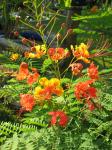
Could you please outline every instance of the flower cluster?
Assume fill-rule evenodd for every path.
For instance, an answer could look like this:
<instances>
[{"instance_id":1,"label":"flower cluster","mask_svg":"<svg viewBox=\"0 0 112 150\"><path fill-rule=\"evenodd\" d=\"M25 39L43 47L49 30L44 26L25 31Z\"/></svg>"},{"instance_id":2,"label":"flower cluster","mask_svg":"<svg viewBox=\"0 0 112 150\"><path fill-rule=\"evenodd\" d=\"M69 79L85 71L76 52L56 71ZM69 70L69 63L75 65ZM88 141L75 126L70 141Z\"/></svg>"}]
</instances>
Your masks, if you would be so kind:
<instances>
[{"instance_id":1,"label":"flower cluster","mask_svg":"<svg viewBox=\"0 0 112 150\"><path fill-rule=\"evenodd\" d=\"M87 73L90 78L91 79L84 82L79 82L75 87L74 95L75 95L78 100L85 99L86 99L85 101L88 106L88 107L91 111L95 109L95 107L93 103L91 101L92 98L96 98L97 97L96 94L97 91L96 88L92 87L91 84L92 84L97 80L99 76L98 73L98 69L93 62L92 62L87 70Z\"/></svg>"},{"instance_id":2,"label":"flower cluster","mask_svg":"<svg viewBox=\"0 0 112 150\"><path fill-rule=\"evenodd\" d=\"M47 113L52 116L51 123L51 125L55 125L57 123L57 119L59 116L59 120L58 124L63 127L65 127L66 126L68 122L68 118L66 114L62 111L55 111Z\"/></svg>"},{"instance_id":3,"label":"flower cluster","mask_svg":"<svg viewBox=\"0 0 112 150\"><path fill-rule=\"evenodd\" d=\"M74 58L75 56L78 60L82 60L86 63L90 63L89 59L87 59L91 56L90 55L88 51L88 46L86 44L82 43L80 45L75 47L75 50L74 48L71 44L71 48Z\"/></svg>"},{"instance_id":4,"label":"flower cluster","mask_svg":"<svg viewBox=\"0 0 112 150\"><path fill-rule=\"evenodd\" d=\"M79 100L84 99L85 100L86 99L85 103L86 101L89 106L90 111L91 109L90 108L90 104L93 105L95 105L90 101L92 98L96 98L97 97L96 94L97 91L96 88L92 87L91 84L95 81L91 79L92 80L88 80L84 82L79 82L75 87L75 92L74 93L77 99Z\"/></svg>"},{"instance_id":5,"label":"flower cluster","mask_svg":"<svg viewBox=\"0 0 112 150\"><path fill-rule=\"evenodd\" d=\"M24 110L25 109L27 111L32 111L32 110L35 105L35 101L34 97L30 94L20 94L20 104Z\"/></svg>"},{"instance_id":6,"label":"flower cluster","mask_svg":"<svg viewBox=\"0 0 112 150\"><path fill-rule=\"evenodd\" d=\"M24 62L23 61L20 65L19 71L16 77L18 81L19 80L23 80L26 79L28 84L31 85L37 81L37 85L32 86L30 90L30 94L32 91L33 95L29 94L21 94L20 97L20 104L23 110L28 111L32 111L33 107L37 104L47 105L51 104L52 106L49 111L50 111L48 114L51 115L51 125L59 125L63 127L67 125L68 121L68 117L65 112L64 112L58 108L56 111L57 106L58 107L59 103L55 103L55 105L49 100L54 99L55 99L55 96L63 96L65 99L66 95L61 85L61 80L55 77L50 79L43 77L39 78L39 74L36 68L31 68L29 72L29 69L28 64ZM82 76L83 75L82 68L83 70L83 65L79 62L76 61L81 60L82 60L87 63L90 63L89 66L87 69L87 74L89 78L87 81L77 83L74 88L74 95L76 99L82 102L87 106L90 111L93 111L96 107L94 98L95 100L97 97L97 91L95 87L93 85L94 82L99 79L98 68L93 62L91 64L89 59L90 55L88 49L89 48L86 44L82 43L80 45L75 47L75 50L72 45L71 48L74 57L67 69L71 68L73 76L81 75ZM45 45L36 45L38 46L33 46L30 51L25 53L25 57L30 58L40 58L47 53L48 58L50 58L53 62L54 60L53 65L55 65L54 61L55 62L58 63L58 61L63 59L69 56L70 54L68 50L63 48L49 48L47 52L47 50ZM23 39L23 43L26 43L26 39ZM51 109L51 108L55 108L56 109L51 111ZM75 62L73 62L74 58L75 56ZM49 103L45 103L46 100ZM65 90L68 92L68 89ZM66 107L62 110L66 109ZM58 74L55 75L58 76ZM72 86L69 87L72 88ZM64 97L63 94L63 92L64 93Z\"/></svg>"},{"instance_id":7,"label":"flower cluster","mask_svg":"<svg viewBox=\"0 0 112 150\"><path fill-rule=\"evenodd\" d=\"M60 80L56 78L53 78L49 80L46 78L44 77L39 80L40 86L38 86L35 88L34 95L35 99L40 100L49 100L53 97L51 96L54 95L61 96L63 93L64 92L62 87L61 86Z\"/></svg>"},{"instance_id":8,"label":"flower cluster","mask_svg":"<svg viewBox=\"0 0 112 150\"><path fill-rule=\"evenodd\" d=\"M80 63L74 63L70 65L72 72L72 74L76 76L76 75L80 74L83 68L83 65Z\"/></svg>"},{"instance_id":9,"label":"flower cluster","mask_svg":"<svg viewBox=\"0 0 112 150\"><path fill-rule=\"evenodd\" d=\"M98 80L96 79L100 78L98 76L98 68L93 64L95 63L91 63L88 69L88 76L92 79Z\"/></svg>"},{"instance_id":10,"label":"flower cluster","mask_svg":"<svg viewBox=\"0 0 112 150\"><path fill-rule=\"evenodd\" d=\"M36 82L39 76L39 72L38 74L37 69L32 69L32 72L34 73L29 73L28 66L28 64L24 62L23 61L20 65L19 71L16 77L17 80L23 80L27 78L27 82L30 86L31 85L35 82Z\"/></svg>"},{"instance_id":11,"label":"flower cluster","mask_svg":"<svg viewBox=\"0 0 112 150\"><path fill-rule=\"evenodd\" d=\"M84 82L79 82L75 87L75 95L78 100L81 100L83 98L87 98L85 99L92 98L96 98L96 90L93 86L92 88L91 85L94 81L95 80L88 80Z\"/></svg>"},{"instance_id":12,"label":"flower cluster","mask_svg":"<svg viewBox=\"0 0 112 150\"><path fill-rule=\"evenodd\" d=\"M91 79L84 82L79 82L75 87L75 91L74 93L76 97L78 100L85 99L87 100L85 102L87 103L88 107L91 111L95 109L95 107L93 103L91 101L92 98L96 98L97 97L96 94L97 91L96 88L92 87L91 84L93 84L98 78L98 70L96 66L92 63L91 63L89 68L88 69L88 75Z\"/></svg>"},{"instance_id":13,"label":"flower cluster","mask_svg":"<svg viewBox=\"0 0 112 150\"><path fill-rule=\"evenodd\" d=\"M44 45L38 45L30 48L32 49L28 52L25 52L24 54L26 58L35 58L39 59L44 55L46 54L46 46Z\"/></svg>"},{"instance_id":14,"label":"flower cluster","mask_svg":"<svg viewBox=\"0 0 112 150\"><path fill-rule=\"evenodd\" d=\"M63 48L49 48L48 50L48 54L50 58L54 61L57 61L62 59L68 57L70 53L69 52L69 51Z\"/></svg>"}]
</instances>

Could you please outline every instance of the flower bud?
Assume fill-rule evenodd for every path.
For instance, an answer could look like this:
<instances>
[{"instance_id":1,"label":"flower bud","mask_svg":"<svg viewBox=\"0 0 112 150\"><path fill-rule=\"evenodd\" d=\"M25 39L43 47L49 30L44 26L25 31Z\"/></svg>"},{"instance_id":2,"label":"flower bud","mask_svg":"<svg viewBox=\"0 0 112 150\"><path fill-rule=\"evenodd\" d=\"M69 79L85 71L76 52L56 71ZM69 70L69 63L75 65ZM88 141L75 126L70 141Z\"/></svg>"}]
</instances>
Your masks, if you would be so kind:
<instances>
[{"instance_id":1,"label":"flower bud","mask_svg":"<svg viewBox=\"0 0 112 150\"><path fill-rule=\"evenodd\" d=\"M31 51L34 52L36 51L36 48L35 47L31 47Z\"/></svg>"},{"instance_id":2,"label":"flower bud","mask_svg":"<svg viewBox=\"0 0 112 150\"><path fill-rule=\"evenodd\" d=\"M61 26L62 29L66 28L66 23L62 23Z\"/></svg>"},{"instance_id":3,"label":"flower bud","mask_svg":"<svg viewBox=\"0 0 112 150\"><path fill-rule=\"evenodd\" d=\"M62 38L62 36L59 32L56 36L57 40L61 40Z\"/></svg>"},{"instance_id":4,"label":"flower bud","mask_svg":"<svg viewBox=\"0 0 112 150\"><path fill-rule=\"evenodd\" d=\"M96 13L98 10L98 6L94 5L90 10L92 13Z\"/></svg>"},{"instance_id":5,"label":"flower bud","mask_svg":"<svg viewBox=\"0 0 112 150\"><path fill-rule=\"evenodd\" d=\"M28 40L26 38L22 38L22 43L25 44L26 44Z\"/></svg>"},{"instance_id":6,"label":"flower bud","mask_svg":"<svg viewBox=\"0 0 112 150\"><path fill-rule=\"evenodd\" d=\"M72 30L71 28L67 30L67 34L69 35L73 34L73 28Z\"/></svg>"}]
</instances>

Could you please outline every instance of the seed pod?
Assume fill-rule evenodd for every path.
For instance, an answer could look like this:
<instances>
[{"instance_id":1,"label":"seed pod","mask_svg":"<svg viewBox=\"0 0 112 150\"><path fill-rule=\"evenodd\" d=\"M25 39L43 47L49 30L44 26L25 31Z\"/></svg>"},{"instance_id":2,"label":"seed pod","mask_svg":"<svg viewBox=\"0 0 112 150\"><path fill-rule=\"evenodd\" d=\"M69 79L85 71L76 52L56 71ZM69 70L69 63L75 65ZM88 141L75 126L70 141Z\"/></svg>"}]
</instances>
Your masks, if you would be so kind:
<instances>
[{"instance_id":1,"label":"seed pod","mask_svg":"<svg viewBox=\"0 0 112 150\"><path fill-rule=\"evenodd\" d=\"M67 30L67 34L69 35L73 34L73 28L72 30L71 28Z\"/></svg>"},{"instance_id":2,"label":"seed pod","mask_svg":"<svg viewBox=\"0 0 112 150\"><path fill-rule=\"evenodd\" d=\"M29 41L25 38L22 38L22 43L25 44Z\"/></svg>"},{"instance_id":3,"label":"seed pod","mask_svg":"<svg viewBox=\"0 0 112 150\"><path fill-rule=\"evenodd\" d=\"M61 26L62 29L66 28L66 23L62 23Z\"/></svg>"}]
</instances>

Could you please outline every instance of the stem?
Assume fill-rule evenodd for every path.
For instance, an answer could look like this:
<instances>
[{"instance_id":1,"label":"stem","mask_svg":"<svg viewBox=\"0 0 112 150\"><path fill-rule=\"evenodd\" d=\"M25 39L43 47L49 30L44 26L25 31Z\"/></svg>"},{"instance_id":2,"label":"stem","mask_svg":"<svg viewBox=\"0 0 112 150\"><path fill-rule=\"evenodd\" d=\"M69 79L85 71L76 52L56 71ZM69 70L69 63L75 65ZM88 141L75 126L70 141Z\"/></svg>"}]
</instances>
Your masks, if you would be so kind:
<instances>
[{"instance_id":1,"label":"stem","mask_svg":"<svg viewBox=\"0 0 112 150\"><path fill-rule=\"evenodd\" d=\"M61 75L62 75L69 69L70 65L71 63L72 65L72 63L74 59L74 57L73 57L69 65L62 73ZM77 60L76 58L76 60L75 63Z\"/></svg>"},{"instance_id":2,"label":"stem","mask_svg":"<svg viewBox=\"0 0 112 150\"><path fill-rule=\"evenodd\" d=\"M54 37L48 46L49 48L50 46L55 39L57 35L62 29L59 29L59 30Z\"/></svg>"},{"instance_id":3,"label":"stem","mask_svg":"<svg viewBox=\"0 0 112 150\"><path fill-rule=\"evenodd\" d=\"M57 68L57 72L59 77L60 80L61 78L59 67L58 63L58 61L56 64Z\"/></svg>"},{"instance_id":4,"label":"stem","mask_svg":"<svg viewBox=\"0 0 112 150\"><path fill-rule=\"evenodd\" d=\"M66 33L63 39L60 44L60 47L68 35L68 33Z\"/></svg>"},{"instance_id":5,"label":"stem","mask_svg":"<svg viewBox=\"0 0 112 150\"><path fill-rule=\"evenodd\" d=\"M47 42L52 31L56 21L56 18L54 18L54 21L52 26L47 37L46 42Z\"/></svg>"}]
</instances>

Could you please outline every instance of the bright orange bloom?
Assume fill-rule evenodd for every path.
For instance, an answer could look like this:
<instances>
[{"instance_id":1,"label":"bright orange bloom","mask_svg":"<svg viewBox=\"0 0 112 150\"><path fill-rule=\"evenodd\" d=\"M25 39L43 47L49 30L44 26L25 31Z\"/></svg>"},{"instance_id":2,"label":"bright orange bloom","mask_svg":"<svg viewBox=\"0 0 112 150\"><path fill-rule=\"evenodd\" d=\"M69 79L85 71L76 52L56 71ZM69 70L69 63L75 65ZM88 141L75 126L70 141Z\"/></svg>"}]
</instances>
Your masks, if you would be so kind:
<instances>
[{"instance_id":1,"label":"bright orange bloom","mask_svg":"<svg viewBox=\"0 0 112 150\"><path fill-rule=\"evenodd\" d=\"M96 80L89 80L87 81L78 83L75 87L75 92L74 93L77 99L80 100L82 99L86 101L83 101L87 104L90 111L93 111L95 108L94 104L91 100L92 98L96 98L97 97L96 94L97 91L96 88L89 86Z\"/></svg>"},{"instance_id":2,"label":"bright orange bloom","mask_svg":"<svg viewBox=\"0 0 112 150\"><path fill-rule=\"evenodd\" d=\"M29 74L28 79L27 77L27 82L30 86L31 85L35 82L36 82L39 76L38 72L33 73L35 74Z\"/></svg>"},{"instance_id":3,"label":"bright orange bloom","mask_svg":"<svg viewBox=\"0 0 112 150\"><path fill-rule=\"evenodd\" d=\"M53 61L57 61L63 59L65 56L65 50L62 48L49 48L48 53L48 54Z\"/></svg>"},{"instance_id":4,"label":"bright orange bloom","mask_svg":"<svg viewBox=\"0 0 112 150\"><path fill-rule=\"evenodd\" d=\"M70 65L72 72L73 75L77 75L80 74L83 68L83 65L80 63L74 63Z\"/></svg>"},{"instance_id":5,"label":"bright orange bloom","mask_svg":"<svg viewBox=\"0 0 112 150\"><path fill-rule=\"evenodd\" d=\"M56 87L52 88L52 93L58 96L61 96L62 95L64 91L62 87L54 88Z\"/></svg>"},{"instance_id":6,"label":"bright orange bloom","mask_svg":"<svg viewBox=\"0 0 112 150\"><path fill-rule=\"evenodd\" d=\"M66 114L62 111L58 110L60 111L55 111L47 113L52 116L51 123L51 125L54 125L58 122L58 123L60 126L65 127L66 126L68 122L68 118ZM57 120L59 116L59 122Z\"/></svg>"},{"instance_id":7,"label":"bright orange bloom","mask_svg":"<svg viewBox=\"0 0 112 150\"><path fill-rule=\"evenodd\" d=\"M93 64L95 63L91 63L88 69L88 76L92 79L93 79L97 80L99 76L98 75L98 68Z\"/></svg>"},{"instance_id":8,"label":"bright orange bloom","mask_svg":"<svg viewBox=\"0 0 112 150\"><path fill-rule=\"evenodd\" d=\"M35 88L34 94L36 99L39 100L48 100L52 98L52 94L53 96L54 94L58 96L61 96L62 95L64 91L60 84L60 80L56 78L53 78L49 80L45 77L44 77L40 79L39 82L42 87L39 86Z\"/></svg>"},{"instance_id":9,"label":"bright orange bloom","mask_svg":"<svg viewBox=\"0 0 112 150\"><path fill-rule=\"evenodd\" d=\"M28 66L29 65L24 62L22 62L20 66L19 73L17 75L17 80L23 80L27 78L27 82L30 86L31 85L35 82L36 82L39 76L39 73L38 73L36 68L32 68L32 72L35 72L32 74L33 73L29 73Z\"/></svg>"},{"instance_id":10,"label":"bright orange bloom","mask_svg":"<svg viewBox=\"0 0 112 150\"><path fill-rule=\"evenodd\" d=\"M16 77L18 81L19 80L23 80L26 79L27 75L28 77L29 72L28 68L28 64L24 62L23 61L20 65L19 72Z\"/></svg>"},{"instance_id":11,"label":"bright orange bloom","mask_svg":"<svg viewBox=\"0 0 112 150\"><path fill-rule=\"evenodd\" d=\"M35 104L35 100L33 96L30 94L21 94L20 96L21 100L20 98L20 104L22 107L23 108L27 111L32 111L33 108Z\"/></svg>"},{"instance_id":12,"label":"bright orange bloom","mask_svg":"<svg viewBox=\"0 0 112 150\"><path fill-rule=\"evenodd\" d=\"M75 87L75 92L74 93L76 97L78 100L86 98L86 99L91 98L96 98L97 97L96 94L97 90L96 92L96 88L89 86L95 81L93 80L86 80L88 81L78 83Z\"/></svg>"},{"instance_id":13,"label":"bright orange bloom","mask_svg":"<svg viewBox=\"0 0 112 150\"><path fill-rule=\"evenodd\" d=\"M75 57L80 60L82 60L86 63L89 63L90 62L88 58L90 57L90 55L88 51L88 46L83 43L79 44L81 45L75 47L75 51L74 49L72 45L71 44L71 49L74 56Z\"/></svg>"}]
</instances>

